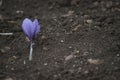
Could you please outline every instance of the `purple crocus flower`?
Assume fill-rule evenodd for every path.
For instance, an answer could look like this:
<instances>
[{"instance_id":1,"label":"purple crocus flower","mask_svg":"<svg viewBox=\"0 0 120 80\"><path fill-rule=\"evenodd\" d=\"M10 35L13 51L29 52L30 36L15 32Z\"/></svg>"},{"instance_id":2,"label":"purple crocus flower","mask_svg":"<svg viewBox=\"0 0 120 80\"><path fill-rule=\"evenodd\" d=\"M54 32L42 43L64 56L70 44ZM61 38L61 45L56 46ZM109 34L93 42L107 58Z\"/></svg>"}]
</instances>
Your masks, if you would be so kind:
<instances>
[{"instance_id":1,"label":"purple crocus flower","mask_svg":"<svg viewBox=\"0 0 120 80\"><path fill-rule=\"evenodd\" d=\"M31 42L33 40L40 31L40 26L37 19L36 19L32 22L30 19L26 18L25 18L22 24L22 28L24 32Z\"/></svg>"},{"instance_id":2,"label":"purple crocus flower","mask_svg":"<svg viewBox=\"0 0 120 80\"><path fill-rule=\"evenodd\" d=\"M22 27L22 28L26 36L29 38L30 42L30 51L29 60L32 60L32 56L33 48L32 49L33 44L33 40L37 35L40 31L40 26L37 19L36 19L32 22L30 19L26 18L23 20Z\"/></svg>"}]
</instances>

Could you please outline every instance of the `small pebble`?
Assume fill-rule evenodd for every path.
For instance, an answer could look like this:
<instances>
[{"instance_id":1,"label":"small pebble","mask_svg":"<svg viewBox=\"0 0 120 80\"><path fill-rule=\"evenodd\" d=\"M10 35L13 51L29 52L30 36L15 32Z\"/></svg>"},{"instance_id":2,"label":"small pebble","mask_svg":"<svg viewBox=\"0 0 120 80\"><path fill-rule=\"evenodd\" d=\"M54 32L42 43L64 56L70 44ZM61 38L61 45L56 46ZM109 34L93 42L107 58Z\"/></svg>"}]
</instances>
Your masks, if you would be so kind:
<instances>
[{"instance_id":1,"label":"small pebble","mask_svg":"<svg viewBox=\"0 0 120 80\"><path fill-rule=\"evenodd\" d=\"M26 63L25 59L23 63L24 63L25 66Z\"/></svg>"},{"instance_id":2,"label":"small pebble","mask_svg":"<svg viewBox=\"0 0 120 80\"><path fill-rule=\"evenodd\" d=\"M72 31L76 31L82 26L80 24L76 26L72 29Z\"/></svg>"},{"instance_id":3,"label":"small pebble","mask_svg":"<svg viewBox=\"0 0 120 80\"><path fill-rule=\"evenodd\" d=\"M53 74L54 78L58 77L58 75L54 75Z\"/></svg>"},{"instance_id":4,"label":"small pebble","mask_svg":"<svg viewBox=\"0 0 120 80\"><path fill-rule=\"evenodd\" d=\"M115 62L111 62L112 66L114 63Z\"/></svg>"},{"instance_id":5,"label":"small pebble","mask_svg":"<svg viewBox=\"0 0 120 80\"><path fill-rule=\"evenodd\" d=\"M74 57L71 53L71 55L68 55L65 59L65 61L67 61L73 58Z\"/></svg>"},{"instance_id":6,"label":"small pebble","mask_svg":"<svg viewBox=\"0 0 120 80\"><path fill-rule=\"evenodd\" d=\"M118 57L120 56L120 54L115 55Z\"/></svg>"},{"instance_id":7,"label":"small pebble","mask_svg":"<svg viewBox=\"0 0 120 80\"><path fill-rule=\"evenodd\" d=\"M47 47L43 47L43 50L47 51L49 49Z\"/></svg>"},{"instance_id":8,"label":"small pebble","mask_svg":"<svg viewBox=\"0 0 120 80\"><path fill-rule=\"evenodd\" d=\"M76 52L77 53L79 53L78 49Z\"/></svg>"},{"instance_id":9,"label":"small pebble","mask_svg":"<svg viewBox=\"0 0 120 80\"><path fill-rule=\"evenodd\" d=\"M67 12L69 13L67 14L71 15L75 12L71 10Z\"/></svg>"},{"instance_id":10,"label":"small pebble","mask_svg":"<svg viewBox=\"0 0 120 80\"><path fill-rule=\"evenodd\" d=\"M13 57L8 58L9 63L10 62L14 62L17 58L16 56L11 56Z\"/></svg>"},{"instance_id":11,"label":"small pebble","mask_svg":"<svg viewBox=\"0 0 120 80\"><path fill-rule=\"evenodd\" d=\"M87 23L90 24L94 21L91 20L90 19L86 20Z\"/></svg>"},{"instance_id":12,"label":"small pebble","mask_svg":"<svg viewBox=\"0 0 120 80\"><path fill-rule=\"evenodd\" d=\"M79 67L78 70L81 71L82 69L83 68Z\"/></svg>"},{"instance_id":13,"label":"small pebble","mask_svg":"<svg viewBox=\"0 0 120 80\"><path fill-rule=\"evenodd\" d=\"M80 61L81 64L83 64L83 61Z\"/></svg>"},{"instance_id":14,"label":"small pebble","mask_svg":"<svg viewBox=\"0 0 120 80\"><path fill-rule=\"evenodd\" d=\"M45 39L47 38L43 35L42 34L41 39Z\"/></svg>"},{"instance_id":15,"label":"small pebble","mask_svg":"<svg viewBox=\"0 0 120 80\"><path fill-rule=\"evenodd\" d=\"M72 47L73 46L69 46L70 50Z\"/></svg>"},{"instance_id":16,"label":"small pebble","mask_svg":"<svg viewBox=\"0 0 120 80\"><path fill-rule=\"evenodd\" d=\"M0 52L3 53L4 53L10 50L10 47L5 47L2 49L0 49Z\"/></svg>"},{"instance_id":17,"label":"small pebble","mask_svg":"<svg viewBox=\"0 0 120 80\"><path fill-rule=\"evenodd\" d=\"M97 2L92 3L96 6L98 6L100 4Z\"/></svg>"},{"instance_id":18,"label":"small pebble","mask_svg":"<svg viewBox=\"0 0 120 80\"><path fill-rule=\"evenodd\" d=\"M12 72L14 69L15 68L11 68Z\"/></svg>"},{"instance_id":19,"label":"small pebble","mask_svg":"<svg viewBox=\"0 0 120 80\"><path fill-rule=\"evenodd\" d=\"M88 74L90 72L87 70L83 72L85 73L83 74Z\"/></svg>"},{"instance_id":20,"label":"small pebble","mask_svg":"<svg viewBox=\"0 0 120 80\"><path fill-rule=\"evenodd\" d=\"M17 59L17 57L15 56L13 56L13 59Z\"/></svg>"},{"instance_id":21,"label":"small pebble","mask_svg":"<svg viewBox=\"0 0 120 80\"><path fill-rule=\"evenodd\" d=\"M44 63L45 66L49 64L45 63Z\"/></svg>"},{"instance_id":22,"label":"small pebble","mask_svg":"<svg viewBox=\"0 0 120 80\"><path fill-rule=\"evenodd\" d=\"M3 53L7 52L3 49L0 49L1 54L2 53Z\"/></svg>"},{"instance_id":23,"label":"small pebble","mask_svg":"<svg viewBox=\"0 0 120 80\"><path fill-rule=\"evenodd\" d=\"M62 43L65 41L63 40L59 41Z\"/></svg>"},{"instance_id":24,"label":"small pebble","mask_svg":"<svg viewBox=\"0 0 120 80\"><path fill-rule=\"evenodd\" d=\"M73 67L77 66L75 65L74 63Z\"/></svg>"},{"instance_id":25,"label":"small pebble","mask_svg":"<svg viewBox=\"0 0 120 80\"><path fill-rule=\"evenodd\" d=\"M96 67L94 68L97 70L100 68Z\"/></svg>"},{"instance_id":26,"label":"small pebble","mask_svg":"<svg viewBox=\"0 0 120 80\"><path fill-rule=\"evenodd\" d=\"M5 68L8 68L8 65L6 65Z\"/></svg>"},{"instance_id":27,"label":"small pebble","mask_svg":"<svg viewBox=\"0 0 120 80\"><path fill-rule=\"evenodd\" d=\"M17 10L16 13L18 14L22 13L20 14L23 14L23 11L19 10Z\"/></svg>"},{"instance_id":28,"label":"small pebble","mask_svg":"<svg viewBox=\"0 0 120 80\"><path fill-rule=\"evenodd\" d=\"M103 60L97 59L88 59L88 62L91 64L97 64L95 65L103 63Z\"/></svg>"},{"instance_id":29,"label":"small pebble","mask_svg":"<svg viewBox=\"0 0 120 80\"><path fill-rule=\"evenodd\" d=\"M61 16L62 17L66 17L70 16L75 12L73 11L68 11L68 13Z\"/></svg>"},{"instance_id":30,"label":"small pebble","mask_svg":"<svg viewBox=\"0 0 120 80\"><path fill-rule=\"evenodd\" d=\"M10 50L10 47L6 46L5 48L6 50Z\"/></svg>"}]
</instances>

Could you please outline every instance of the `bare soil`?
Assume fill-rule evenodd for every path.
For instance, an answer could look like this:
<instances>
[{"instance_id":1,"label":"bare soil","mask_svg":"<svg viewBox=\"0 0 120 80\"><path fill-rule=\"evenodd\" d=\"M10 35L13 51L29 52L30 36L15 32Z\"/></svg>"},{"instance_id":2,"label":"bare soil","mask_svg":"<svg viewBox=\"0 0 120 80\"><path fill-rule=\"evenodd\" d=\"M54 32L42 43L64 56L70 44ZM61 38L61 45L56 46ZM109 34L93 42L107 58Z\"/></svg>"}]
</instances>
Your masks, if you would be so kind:
<instances>
[{"instance_id":1,"label":"bare soil","mask_svg":"<svg viewBox=\"0 0 120 80\"><path fill-rule=\"evenodd\" d=\"M0 6L0 33L13 33L13 35L8 35L6 36L0 35L0 80L120 80L120 0L79 0L75 5L71 5L64 0L2 0L2 4ZM37 18L41 26L41 31L35 40L33 55L33 60L30 62L28 58L29 54L29 43L26 38L21 28L22 21L25 17L32 19Z\"/></svg>"}]
</instances>

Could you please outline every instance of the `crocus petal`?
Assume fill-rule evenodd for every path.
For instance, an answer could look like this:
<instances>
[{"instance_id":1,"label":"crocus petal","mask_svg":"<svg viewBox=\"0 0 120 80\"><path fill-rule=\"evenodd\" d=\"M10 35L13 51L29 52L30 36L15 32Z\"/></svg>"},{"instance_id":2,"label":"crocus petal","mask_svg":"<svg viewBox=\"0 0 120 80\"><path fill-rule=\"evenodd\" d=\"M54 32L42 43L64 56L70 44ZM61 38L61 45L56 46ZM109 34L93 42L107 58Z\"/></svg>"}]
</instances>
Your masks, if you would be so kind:
<instances>
[{"instance_id":1,"label":"crocus petal","mask_svg":"<svg viewBox=\"0 0 120 80\"><path fill-rule=\"evenodd\" d=\"M35 19L33 23L33 24L35 28L34 35L36 36L40 31L40 26L37 19Z\"/></svg>"},{"instance_id":2,"label":"crocus petal","mask_svg":"<svg viewBox=\"0 0 120 80\"><path fill-rule=\"evenodd\" d=\"M33 26L33 24L31 20L27 18L25 18L22 24L22 28L24 32L26 35L26 37L27 35L29 39L32 40L32 34L31 29Z\"/></svg>"},{"instance_id":3,"label":"crocus petal","mask_svg":"<svg viewBox=\"0 0 120 80\"><path fill-rule=\"evenodd\" d=\"M25 18L22 24L22 28L27 37L30 39L31 42L33 38L34 39L36 36L40 31L40 26L37 19L36 19L32 22L30 19L26 18Z\"/></svg>"}]
</instances>

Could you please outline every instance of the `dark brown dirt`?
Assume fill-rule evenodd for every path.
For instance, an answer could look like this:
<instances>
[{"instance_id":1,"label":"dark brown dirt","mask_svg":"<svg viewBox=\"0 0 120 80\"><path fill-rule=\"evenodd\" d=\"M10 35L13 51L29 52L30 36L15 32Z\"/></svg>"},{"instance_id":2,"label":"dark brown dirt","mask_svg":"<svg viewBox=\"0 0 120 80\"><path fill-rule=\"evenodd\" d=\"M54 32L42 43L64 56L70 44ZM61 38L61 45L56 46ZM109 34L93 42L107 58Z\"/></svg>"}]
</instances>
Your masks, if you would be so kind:
<instances>
[{"instance_id":1,"label":"dark brown dirt","mask_svg":"<svg viewBox=\"0 0 120 80\"><path fill-rule=\"evenodd\" d=\"M2 5L0 5L0 33L7 32L12 32L13 35L4 36L0 36L0 80L120 80L120 0L79 0L76 5L72 6L64 0L2 0ZM29 52L29 43L26 38L21 29L21 25L24 18L27 17L33 19L38 17L41 27L41 31L35 41L33 56L33 60L31 61L28 60Z\"/></svg>"}]
</instances>

